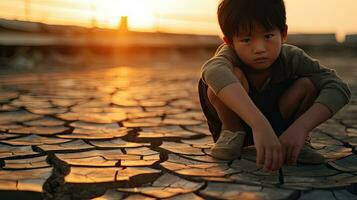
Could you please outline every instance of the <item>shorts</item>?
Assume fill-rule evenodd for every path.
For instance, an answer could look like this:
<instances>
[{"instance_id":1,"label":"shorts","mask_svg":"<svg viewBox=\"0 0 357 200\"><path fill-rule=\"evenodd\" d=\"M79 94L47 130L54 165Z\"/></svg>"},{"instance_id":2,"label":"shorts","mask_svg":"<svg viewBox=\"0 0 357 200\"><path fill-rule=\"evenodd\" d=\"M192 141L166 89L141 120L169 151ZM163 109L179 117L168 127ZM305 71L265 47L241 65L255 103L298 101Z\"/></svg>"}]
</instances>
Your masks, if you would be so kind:
<instances>
[{"instance_id":1,"label":"shorts","mask_svg":"<svg viewBox=\"0 0 357 200\"><path fill-rule=\"evenodd\" d=\"M249 83L250 88L249 95L252 100L259 110L260 110L270 123L273 129L278 137L292 124L293 120L291 119L284 119L280 113L279 102L280 98L284 93L292 84L296 80L288 80L281 82L274 85L270 85L263 90L259 92L256 90ZM222 124L215 109L212 104L208 101L207 90L208 86L200 79L198 86L199 96L201 107L204 114L207 120L208 125L214 141L218 140L221 130ZM242 125L246 133L245 141L244 142L244 146L254 145L252 130L242 119Z\"/></svg>"}]
</instances>

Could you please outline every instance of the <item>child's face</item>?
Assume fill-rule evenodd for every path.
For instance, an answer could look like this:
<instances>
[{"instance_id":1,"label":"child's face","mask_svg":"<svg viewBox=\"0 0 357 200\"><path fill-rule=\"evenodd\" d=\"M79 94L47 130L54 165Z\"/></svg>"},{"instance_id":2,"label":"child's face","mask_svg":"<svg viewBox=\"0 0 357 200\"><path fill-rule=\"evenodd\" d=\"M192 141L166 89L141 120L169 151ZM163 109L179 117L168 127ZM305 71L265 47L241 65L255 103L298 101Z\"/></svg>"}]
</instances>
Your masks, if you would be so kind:
<instances>
[{"instance_id":1,"label":"child's face","mask_svg":"<svg viewBox=\"0 0 357 200\"><path fill-rule=\"evenodd\" d=\"M286 40L287 30L285 30L282 34L279 29L275 28L271 30L267 30L263 27L259 25L254 25L251 33L241 33L233 38L233 46L235 51L241 60L247 65L254 70L263 70L269 68L275 61L278 57L280 53L282 44Z\"/></svg>"}]
</instances>

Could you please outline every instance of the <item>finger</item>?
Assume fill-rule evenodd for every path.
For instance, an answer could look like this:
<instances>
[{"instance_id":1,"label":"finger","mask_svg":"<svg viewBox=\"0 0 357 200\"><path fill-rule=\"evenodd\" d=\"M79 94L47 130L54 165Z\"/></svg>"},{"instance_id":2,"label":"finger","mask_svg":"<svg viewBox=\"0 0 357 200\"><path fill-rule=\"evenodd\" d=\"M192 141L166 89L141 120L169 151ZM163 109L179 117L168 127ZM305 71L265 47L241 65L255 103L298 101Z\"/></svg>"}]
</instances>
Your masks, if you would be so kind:
<instances>
[{"instance_id":1,"label":"finger","mask_svg":"<svg viewBox=\"0 0 357 200\"><path fill-rule=\"evenodd\" d=\"M279 168L284 164L283 153L282 148L279 148L278 150L279 164L278 168Z\"/></svg>"},{"instance_id":2,"label":"finger","mask_svg":"<svg viewBox=\"0 0 357 200\"><path fill-rule=\"evenodd\" d=\"M257 152L256 165L259 169L260 168L262 167L264 163L264 159L265 153L263 148L257 148Z\"/></svg>"},{"instance_id":3,"label":"finger","mask_svg":"<svg viewBox=\"0 0 357 200\"><path fill-rule=\"evenodd\" d=\"M287 163L287 146L286 145L282 145L281 149L282 155L282 161L283 163Z\"/></svg>"},{"instance_id":4,"label":"finger","mask_svg":"<svg viewBox=\"0 0 357 200\"><path fill-rule=\"evenodd\" d=\"M278 153L276 149L273 149L272 154L272 162L270 170L275 171L278 166L278 161L279 163L278 157Z\"/></svg>"},{"instance_id":5,"label":"finger","mask_svg":"<svg viewBox=\"0 0 357 200\"><path fill-rule=\"evenodd\" d=\"M271 167L272 163L273 156L272 154L272 150L270 149L265 149L265 156L264 169L267 171L269 171Z\"/></svg>"},{"instance_id":6,"label":"finger","mask_svg":"<svg viewBox=\"0 0 357 200\"><path fill-rule=\"evenodd\" d=\"M292 153L293 148L290 146L288 146L287 149L286 157L286 161L288 164L292 164L291 160L292 161L291 159Z\"/></svg>"},{"instance_id":7,"label":"finger","mask_svg":"<svg viewBox=\"0 0 357 200\"><path fill-rule=\"evenodd\" d=\"M292 151L291 160L293 164L296 164L298 156L300 152L300 147L295 147Z\"/></svg>"}]
</instances>

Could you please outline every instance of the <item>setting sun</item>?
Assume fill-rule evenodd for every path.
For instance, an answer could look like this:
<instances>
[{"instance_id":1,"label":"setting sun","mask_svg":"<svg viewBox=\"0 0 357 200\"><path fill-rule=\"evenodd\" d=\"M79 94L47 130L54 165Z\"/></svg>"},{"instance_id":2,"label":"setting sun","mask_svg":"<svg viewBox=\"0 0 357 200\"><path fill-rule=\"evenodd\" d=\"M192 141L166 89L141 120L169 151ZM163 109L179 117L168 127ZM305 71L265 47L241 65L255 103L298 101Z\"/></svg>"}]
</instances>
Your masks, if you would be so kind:
<instances>
[{"instance_id":1,"label":"setting sun","mask_svg":"<svg viewBox=\"0 0 357 200\"><path fill-rule=\"evenodd\" d=\"M153 9L151 0L132 1L122 0L103 0L101 1L94 1L97 11L98 18L102 18L107 19L110 26L117 26L120 21L121 16L128 16L129 29L136 29L153 30L155 22L154 17Z\"/></svg>"}]
</instances>

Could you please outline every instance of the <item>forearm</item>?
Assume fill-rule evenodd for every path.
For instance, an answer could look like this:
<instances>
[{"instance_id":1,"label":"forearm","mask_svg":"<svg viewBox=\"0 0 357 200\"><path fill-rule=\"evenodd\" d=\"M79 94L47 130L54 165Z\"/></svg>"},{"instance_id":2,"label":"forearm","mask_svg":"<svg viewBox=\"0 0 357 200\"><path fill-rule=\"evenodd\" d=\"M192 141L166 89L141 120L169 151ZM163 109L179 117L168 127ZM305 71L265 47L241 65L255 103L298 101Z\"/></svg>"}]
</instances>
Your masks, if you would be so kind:
<instances>
[{"instance_id":1,"label":"forearm","mask_svg":"<svg viewBox=\"0 0 357 200\"><path fill-rule=\"evenodd\" d=\"M305 133L308 133L316 127L327 120L328 119L332 117L332 113L327 107L322 104L318 103L314 103L311 107L296 120L289 128L291 128L298 127L303 129Z\"/></svg>"},{"instance_id":2,"label":"forearm","mask_svg":"<svg viewBox=\"0 0 357 200\"><path fill-rule=\"evenodd\" d=\"M246 91L240 82L236 82L229 85L220 90L217 95L220 100L250 126L253 130L260 129L266 128L266 126L270 126L269 122L255 105L248 95Z\"/></svg>"}]
</instances>

